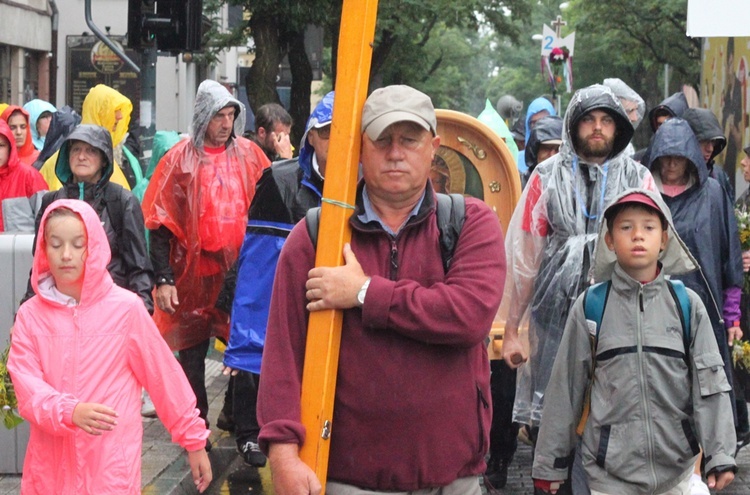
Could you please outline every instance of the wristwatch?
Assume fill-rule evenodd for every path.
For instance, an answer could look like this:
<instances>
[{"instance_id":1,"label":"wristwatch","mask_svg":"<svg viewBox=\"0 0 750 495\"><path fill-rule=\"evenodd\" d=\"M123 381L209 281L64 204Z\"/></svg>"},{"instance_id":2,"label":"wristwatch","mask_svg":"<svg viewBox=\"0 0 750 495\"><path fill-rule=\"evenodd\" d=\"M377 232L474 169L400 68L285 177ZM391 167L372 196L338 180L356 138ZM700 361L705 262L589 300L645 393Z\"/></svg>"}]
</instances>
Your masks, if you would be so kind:
<instances>
[{"instance_id":1,"label":"wristwatch","mask_svg":"<svg viewBox=\"0 0 750 495\"><path fill-rule=\"evenodd\" d=\"M357 295L357 299L359 307L363 306L367 290L371 281L371 278L368 278L364 283L360 289Z\"/></svg>"}]
</instances>

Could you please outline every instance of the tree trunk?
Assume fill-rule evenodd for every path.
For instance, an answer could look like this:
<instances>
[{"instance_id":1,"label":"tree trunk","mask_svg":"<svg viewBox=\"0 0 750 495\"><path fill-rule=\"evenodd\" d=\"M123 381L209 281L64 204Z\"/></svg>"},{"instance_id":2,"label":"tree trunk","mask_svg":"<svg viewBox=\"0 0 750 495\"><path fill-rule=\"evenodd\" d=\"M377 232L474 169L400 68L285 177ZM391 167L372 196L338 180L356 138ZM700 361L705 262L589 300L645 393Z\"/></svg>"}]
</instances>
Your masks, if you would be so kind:
<instances>
[{"instance_id":1,"label":"tree trunk","mask_svg":"<svg viewBox=\"0 0 750 495\"><path fill-rule=\"evenodd\" d=\"M290 33L288 56L292 79L289 111L293 119L292 136L292 142L296 148L304 134L306 122L311 112L310 104L312 75L312 68L305 49L304 31Z\"/></svg>"},{"instance_id":2,"label":"tree trunk","mask_svg":"<svg viewBox=\"0 0 750 495\"><path fill-rule=\"evenodd\" d=\"M274 102L279 103L279 99L276 89L276 80L279 73L280 54L279 41L279 35L276 18L262 13L254 13L249 22L249 26L255 45L255 58L245 82L249 103L254 110L266 103Z\"/></svg>"}]
</instances>

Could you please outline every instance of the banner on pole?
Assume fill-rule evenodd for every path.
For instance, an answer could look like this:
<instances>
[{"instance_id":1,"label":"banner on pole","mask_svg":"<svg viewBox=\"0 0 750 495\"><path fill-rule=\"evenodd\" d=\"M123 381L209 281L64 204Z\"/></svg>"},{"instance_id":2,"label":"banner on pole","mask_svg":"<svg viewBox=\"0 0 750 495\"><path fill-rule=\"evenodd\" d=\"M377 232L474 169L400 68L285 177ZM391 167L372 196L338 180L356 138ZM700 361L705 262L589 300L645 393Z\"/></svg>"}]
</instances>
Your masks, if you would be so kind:
<instances>
[{"instance_id":1,"label":"banner on pole","mask_svg":"<svg viewBox=\"0 0 750 495\"><path fill-rule=\"evenodd\" d=\"M750 11L747 0L688 0L687 21L687 36L694 37L731 37L750 36Z\"/></svg>"}]
</instances>

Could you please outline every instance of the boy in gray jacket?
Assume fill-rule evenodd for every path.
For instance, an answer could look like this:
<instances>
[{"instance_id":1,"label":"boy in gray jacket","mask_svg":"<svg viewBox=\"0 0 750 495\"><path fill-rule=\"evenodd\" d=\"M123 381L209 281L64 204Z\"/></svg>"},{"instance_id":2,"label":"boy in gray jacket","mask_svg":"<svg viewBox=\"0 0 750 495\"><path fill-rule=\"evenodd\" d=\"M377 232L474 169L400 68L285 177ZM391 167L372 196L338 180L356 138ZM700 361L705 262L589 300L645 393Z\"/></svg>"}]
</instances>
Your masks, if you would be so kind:
<instances>
[{"instance_id":1,"label":"boy in gray jacket","mask_svg":"<svg viewBox=\"0 0 750 495\"><path fill-rule=\"evenodd\" d=\"M736 465L733 457L735 438L727 378L704 305L693 291L683 288L683 301L665 276L686 273L697 268L697 263L675 232L669 210L658 195L646 190L625 190L605 211L592 269L595 281L610 281L596 323L586 311L585 300L591 289L577 299L569 316L546 395L532 473L536 493L555 493L567 474L578 440L576 426L582 427L581 452L592 495L686 494L696 458L703 448L708 486L719 491L733 481ZM589 417L579 426L585 407Z\"/></svg>"}]
</instances>

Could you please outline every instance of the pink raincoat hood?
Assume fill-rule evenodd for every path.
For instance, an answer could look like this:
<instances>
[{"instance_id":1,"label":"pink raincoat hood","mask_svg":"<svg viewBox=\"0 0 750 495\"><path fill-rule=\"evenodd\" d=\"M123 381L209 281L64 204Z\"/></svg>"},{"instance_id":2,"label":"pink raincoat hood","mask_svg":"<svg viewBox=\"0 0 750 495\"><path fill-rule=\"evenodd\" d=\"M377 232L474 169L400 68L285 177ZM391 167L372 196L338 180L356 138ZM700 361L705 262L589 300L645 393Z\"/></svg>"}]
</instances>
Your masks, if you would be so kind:
<instances>
[{"instance_id":1,"label":"pink raincoat hood","mask_svg":"<svg viewBox=\"0 0 750 495\"><path fill-rule=\"evenodd\" d=\"M88 302L97 300L112 287L113 281L107 269L111 256L110 247L100 219L94 210L85 202L72 199L61 199L54 202L48 207L43 216L40 224L32 270L31 282L35 293L40 294L38 285L41 278L50 276L50 269L45 250L46 243L44 233L48 216L54 210L65 207L81 215L87 234L88 240L87 258L85 262L85 271L80 304L85 306Z\"/></svg>"}]
</instances>

